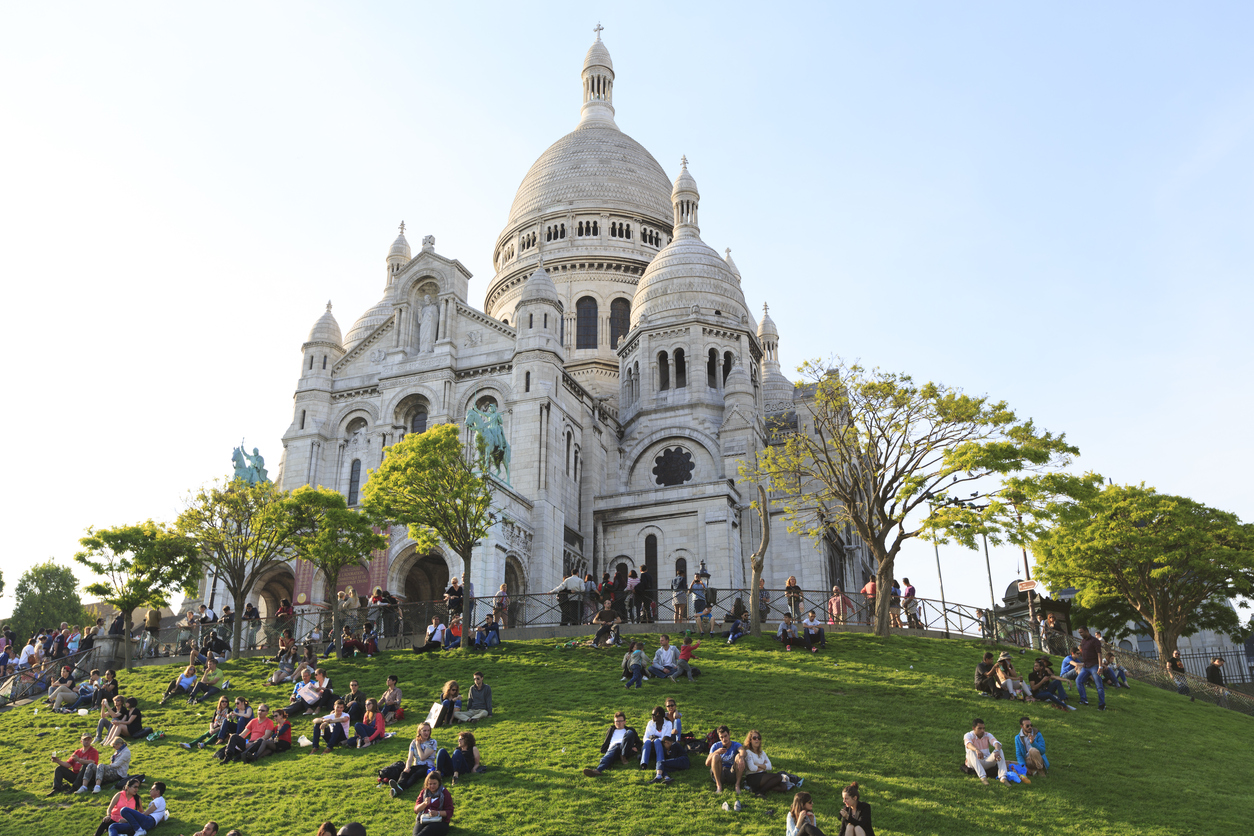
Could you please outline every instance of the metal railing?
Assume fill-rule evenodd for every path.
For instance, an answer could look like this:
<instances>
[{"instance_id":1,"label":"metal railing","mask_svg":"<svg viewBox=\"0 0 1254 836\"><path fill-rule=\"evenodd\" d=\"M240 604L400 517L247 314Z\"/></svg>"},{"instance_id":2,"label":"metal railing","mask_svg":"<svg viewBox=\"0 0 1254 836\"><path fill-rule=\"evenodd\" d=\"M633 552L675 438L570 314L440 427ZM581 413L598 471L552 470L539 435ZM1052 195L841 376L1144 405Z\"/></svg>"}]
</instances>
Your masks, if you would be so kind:
<instances>
[{"instance_id":1,"label":"metal railing","mask_svg":"<svg viewBox=\"0 0 1254 836\"><path fill-rule=\"evenodd\" d=\"M71 665L75 682L81 682L89 675L92 656L92 649L86 649L57 658L48 658L36 667L13 671L9 676L0 681L0 706L9 705L20 700L36 696L47 691L49 683L59 676L64 665Z\"/></svg>"}]
</instances>

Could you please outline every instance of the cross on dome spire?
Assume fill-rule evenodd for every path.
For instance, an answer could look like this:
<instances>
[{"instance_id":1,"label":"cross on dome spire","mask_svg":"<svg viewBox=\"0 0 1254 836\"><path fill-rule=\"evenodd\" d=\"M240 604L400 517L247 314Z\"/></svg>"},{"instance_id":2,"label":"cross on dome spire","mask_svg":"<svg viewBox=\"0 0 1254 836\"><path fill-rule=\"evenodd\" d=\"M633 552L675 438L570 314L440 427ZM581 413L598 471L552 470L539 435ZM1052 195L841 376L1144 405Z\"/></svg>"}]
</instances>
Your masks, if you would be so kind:
<instances>
[{"instance_id":1,"label":"cross on dome spire","mask_svg":"<svg viewBox=\"0 0 1254 836\"><path fill-rule=\"evenodd\" d=\"M597 26L593 30L596 34L597 41L601 40L600 32L605 28L598 22Z\"/></svg>"},{"instance_id":2,"label":"cross on dome spire","mask_svg":"<svg viewBox=\"0 0 1254 836\"><path fill-rule=\"evenodd\" d=\"M331 300L328 300L326 307L327 312L330 312L332 309L332 304Z\"/></svg>"},{"instance_id":3,"label":"cross on dome spire","mask_svg":"<svg viewBox=\"0 0 1254 836\"><path fill-rule=\"evenodd\" d=\"M405 222L402 220L399 226L399 230L402 235L404 234L405 228Z\"/></svg>"},{"instance_id":4,"label":"cross on dome spire","mask_svg":"<svg viewBox=\"0 0 1254 836\"><path fill-rule=\"evenodd\" d=\"M763 310L764 314L769 312L769 306L768 304L764 302L763 306Z\"/></svg>"},{"instance_id":5,"label":"cross on dome spire","mask_svg":"<svg viewBox=\"0 0 1254 836\"><path fill-rule=\"evenodd\" d=\"M685 154L681 158L681 162L683 169L687 170L688 161Z\"/></svg>"}]
</instances>

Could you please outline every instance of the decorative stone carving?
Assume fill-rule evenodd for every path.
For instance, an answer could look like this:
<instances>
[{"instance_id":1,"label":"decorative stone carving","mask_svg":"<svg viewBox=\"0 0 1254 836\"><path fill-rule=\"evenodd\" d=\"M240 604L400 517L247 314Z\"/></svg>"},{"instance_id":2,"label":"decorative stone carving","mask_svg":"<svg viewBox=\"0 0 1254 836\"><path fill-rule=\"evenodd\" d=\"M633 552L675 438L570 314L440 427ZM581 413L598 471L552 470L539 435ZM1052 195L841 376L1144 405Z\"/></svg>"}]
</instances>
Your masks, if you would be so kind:
<instances>
[{"instance_id":1,"label":"decorative stone carving","mask_svg":"<svg viewBox=\"0 0 1254 836\"><path fill-rule=\"evenodd\" d=\"M530 557L533 538L533 534L510 520L502 523L502 527L505 538L510 547L526 557Z\"/></svg>"},{"instance_id":2,"label":"decorative stone carving","mask_svg":"<svg viewBox=\"0 0 1254 836\"><path fill-rule=\"evenodd\" d=\"M369 356L370 361L375 364L381 364L386 357L386 351L381 348L372 351Z\"/></svg>"},{"instance_id":3,"label":"decorative stone carving","mask_svg":"<svg viewBox=\"0 0 1254 836\"><path fill-rule=\"evenodd\" d=\"M433 352L436 335L436 323L438 312L437 306L432 303L429 295L424 295L423 302L419 315L419 353L429 353Z\"/></svg>"},{"instance_id":4,"label":"decorative stone carving","mask_svg":"<svg viewBox=\"0 0 1254 836\"><path fill-rule=\"evenodd\" d=\"M482 342L482 332L478 331L470 331L466 336L464 345L467 347L478 347Z\"/></svg>"},{"instance_id":5,"label":"decorative stone carving","mask_svg":"<svg viewBox=\"0 0 1254 836\"><path fill-rule=\"evenodd\" d=\"M433 250L435 243L435 237L432 235L425 235L422 240L422 250Z\"/></svg>"},{"instance_id":6,"label":"decorative stone carving","mask_svg":"<svg viewBox=\"0 0 1254 836\"><path fill-rule=\"evenodd\" d=\"M691 480L695 465L690 452L679 447L665 449L655 460L655 465L652 470L656 483L660 486L676 486Z\"/></svg>"}]
</instances>

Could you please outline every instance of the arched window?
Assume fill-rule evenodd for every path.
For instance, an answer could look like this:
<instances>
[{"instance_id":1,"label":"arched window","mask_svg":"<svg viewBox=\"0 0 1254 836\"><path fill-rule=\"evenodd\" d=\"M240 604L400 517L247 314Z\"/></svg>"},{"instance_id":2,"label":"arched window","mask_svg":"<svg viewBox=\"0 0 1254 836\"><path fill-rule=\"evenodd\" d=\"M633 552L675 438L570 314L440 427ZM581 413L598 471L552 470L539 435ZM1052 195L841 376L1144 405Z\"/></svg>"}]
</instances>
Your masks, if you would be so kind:
<instances>
[{"instance_id":1,"label":"arched window","mask_svg":"<svg viewBox=\"0 0 1254 836\"><path fill-rule=\"evenodd\" d=\"M652 565L656 563L657 555L657 539L656 535L650 534L646 536L644 545L645 561L647 565Z\"/></svg>"},{"instance_id":2,"label":"arched window","mask_svg":"<svg viewBox=\"0 0 1254 836\"><path fill-rule=\"evenodd\" d=\"M314 363L314 355L309 355L308 370L312 370Z\"/></svg>"},{"instance_id":3,"label":"arched window","mask_svg":"<svg viewBox=\"0 0 1254 836\"><path fill-rule=\"evenodd\" d=\"M531 372L525 372L525 384L524 391L529 393L531 382Z\"/></svg>"},{"instance_id":4,"label":"arched window","mask_svg":"<svg viewBox=\"0 0 1254 836\"><path fill-rule=\"evenodd\" d=\"M717 349L710 349L707 364L707 384L709 388L717 388Z\"/></svg>"},{"instance_id":5,"label":"arched window","mask_svg":"<svg viewBox=\"0 0 1254 836\"><path fill-rule=\"evenodd\" d=\"M610 324L610 348L617 348L619 340L627 334L630 326L630 300L619 298L611 301Z\"/></svg>"},{"instance_id":6,"label":"arched window","mask_svg":"<svg viewBox=\"0 0 1254 836\"><path fill-rule=\"evenodd\" d=\"M682 388L686 387L686 361L684 349L680 348L675 350L674 356L675 366L675 388Z\"/></svg>"},{"instance_id":7,"label":"arched window","mask_svg":"<svg viewBox=\"0 0 1254 836\"><path fill-rule=\"evenodd\" d=\"M534 314L529 314L529 322L528 327L529 329L534 328Z\"/></svg>"},{"instance_id":8,"label":"arched window","mask_svg":"<svg viewBox=\"0 0 1254 836\"><path fill-rule=\"evenodd\" d=\"M675 565L675 573L677 576L682 575L686 580L688 571L687 568L686 559L681 557L676 560Z\"/></svg>"},{"instance_id":9,"label":"arched window","mask_svg":"<svg viewBox=\"0 0 1254 836\"><path fill-rule=\"evenodd\" d=\"M306 410L302 410L301 414L300 423L300 428L302 431L305 427L306 417Z\"/></svg>"},{"instance_id":10,"label":"arched window","mask_svg":"<svg viewBox=\"0 0 1254 836\"><path fill-rule=\"evenodd\" d=\"M577 301L576 306L577 323L576 328L576 349L597 349L598 338L597 331L598 307L594 298L584 297Z\"/></svg>"},{"instance_id":11,"label":"arched window","mask_svg":"<svg viewBox=\"0 0 1254 836\"><path fill-rule=\"evenodd\" d=\"M422 433L426 431L428 419L428 412L425 406L417 406L411 415L410 424L410 432L415 433Z\"/></svg>"},{"instance_id":12,"label":"arched window","mask_svg":"<svg viewBox=\"0 0 1254 836\"><path fill-rule=\"evenodd\" d=\"M325 370L327 366L327 357L325 354L322 359L322 369Z\"/></svg>"},{"instance_id":13,"label":"arched window","mask_svg":"<svg viewBox=\"0 0 1254 836\"><path fill-rule=\"evenodd\" d=\"M573 441L573 437L572 433L568 431L566 437L565 473L569 476L571 472L571 461Z\"/></svg>"},{"instance_id":14,"label":"arched window","mask_svg":"<svg viewBox=\"0 0 1254 836\"><path fill-rule=\"evenodd\" d=\"M658 354L658 367L659 373L658 390L663 391L670 388L670 380L669 357L667 352L663 351Z\"/></svg>"},{"instance_id":15,"label":"arched window","mask_svg":"<svg viewBox=\"0 0 1254 836\"><path fill-rule=\"evenodd\" d=\"M502 323L507 326L509 325L509 322L507 318L502 318Z\"/></svg>"},{"instance_id":16,"label":"arched window","mask_svg":"<svg viewBox=\"0 0 1254 836\"><path fill-rule=\"evenodd\" d=\"M559 238L564 239L566 236L566 232L564 223L560 225Z\"/></svg>"},{"instance_id":17,"label":"arched window","mask_svg":"<svg viewBox=\"0 0 1254 836\"><path fill-rule=\"evenodd\" d=\"M347 502L348 506L356 506L358 503L358 497L360 485L361 471L361 459L355 459L352 463L350 473L350 478Z\"/></svg>"}]
</instances>

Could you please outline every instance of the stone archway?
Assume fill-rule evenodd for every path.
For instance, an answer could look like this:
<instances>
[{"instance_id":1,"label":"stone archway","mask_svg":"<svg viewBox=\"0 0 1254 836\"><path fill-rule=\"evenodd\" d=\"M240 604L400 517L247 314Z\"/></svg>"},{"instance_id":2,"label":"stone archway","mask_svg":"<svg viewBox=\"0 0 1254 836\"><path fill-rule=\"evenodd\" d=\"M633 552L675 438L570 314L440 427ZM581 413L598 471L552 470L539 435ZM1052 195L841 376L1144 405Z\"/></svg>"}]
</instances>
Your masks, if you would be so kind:
<instances>
[{"instance_id":1,"label":"stone archway","mask_svg":"<svg viewBox=\"0 0 1254 836\"><path fill-rule=\"evenodd\" d=\"M410 565L402 581L402 590L406 601L410 603L423 602L442 601L445 590L448 586L450 575L448 565L443 557L436 552L418 557Z\"/></svg>"},{"instance_id":2,"label":"stone archway","mask_svg":"<svg viewBox=\"0 0 1254 836\"><path fill-rule=\"evenodd\" d=\"M272 621L281 601L285 599L292 603L294 596L295 579L291 569L286 566L281 566L268 573L254 585L254 594L257 598L257 607L263 621Z\"/></svg>"}]
</instances>

